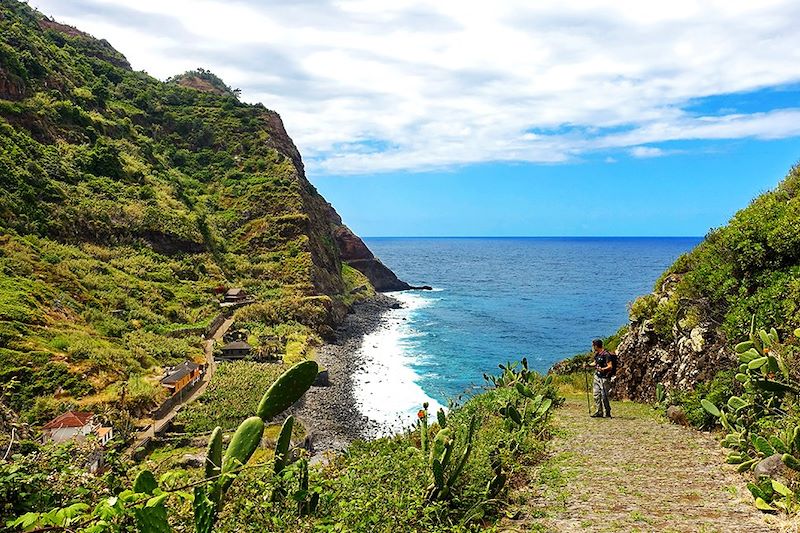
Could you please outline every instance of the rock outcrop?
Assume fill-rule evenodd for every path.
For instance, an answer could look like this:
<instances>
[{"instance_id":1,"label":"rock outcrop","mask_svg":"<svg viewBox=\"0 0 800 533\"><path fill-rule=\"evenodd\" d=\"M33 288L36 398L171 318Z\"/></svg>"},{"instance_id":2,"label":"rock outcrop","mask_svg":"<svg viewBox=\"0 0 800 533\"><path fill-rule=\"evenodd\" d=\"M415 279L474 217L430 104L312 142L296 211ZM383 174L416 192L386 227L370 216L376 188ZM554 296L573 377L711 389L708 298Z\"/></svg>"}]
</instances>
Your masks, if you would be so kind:
<instances>
[{"instance_id":1,"label":"rock outcrop","mask_svg":"<svg viewBox=\"0 0 800 533\"><path fill-rule=\"evenodd\" d=\"M675 324L668 339L657 334L651 319L632 320L617 349L620 365L615 383L614 392L617 397L648 402L654 400L657 383L662 383L667 391L678 389L689 390L697 383L712 379L718 371L734 366L736 358L728 347L724 337L711 321L706 320L690 326L682 319ZM664 301L670 297L679 279L674 273L667 278L653 295L656 301Z\"/></svg>"},{"instance_id":2,"label":"rock outcrop","mask_svg":"<svg viewBox=\"0 0 800 533\"><path fill-rule=\"evenodd\" d=\"M736 366L732 346L747 337L752 328L775 328L781 338L789 338L800 323L800 292L798 284L800 265L800 166L794 166L778 186L754 199L730 219L726 225L711 230L693 250L676 259L658 281L652 293L639 298L631 305L629 329L618 348L621 367L617 388L619 396L648 401L653 400L656 383L663 383L666 389L693 390L698 384L710 382L719 372Z\"/></svg>"},{"instance_id":3,"label":"rock outcrop","mask_svg":"<svg viewBox=\"0 0 800 533\"><path fill-rule=\"evenodd\" d=\"M328 204L328 214L329 220L334 229L334 237L340 254L341 260L365 275L378 292L401 291L417 288L422 289L427 289L431 287L414 287L401 280L373 254L362 240L343 224L342 219L330 204Z\"/></svg>"},{"instance_id":4,"label":"rock outcrop","mask_svg":"<svg viewBox=\"0 0 800 533\"><path fill-rule=\"evenodd\" d=\"M18 100L22 98L26 95L26 87L23 79L12 73L11 73L0 67L0 98L7 100Z\"/></svg>"}]
</instances>

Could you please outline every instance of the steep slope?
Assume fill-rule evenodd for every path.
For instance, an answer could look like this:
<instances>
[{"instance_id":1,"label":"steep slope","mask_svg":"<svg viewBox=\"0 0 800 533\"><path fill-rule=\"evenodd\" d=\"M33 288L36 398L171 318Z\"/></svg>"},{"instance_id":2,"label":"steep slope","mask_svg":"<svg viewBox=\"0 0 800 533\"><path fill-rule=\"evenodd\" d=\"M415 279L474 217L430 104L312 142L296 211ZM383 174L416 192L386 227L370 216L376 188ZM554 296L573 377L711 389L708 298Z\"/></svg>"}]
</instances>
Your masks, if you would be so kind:
<instances>
[{"instance_id":1,"label":"steep slope","mask_svg":"<svg viewBox=\"0 0 800 533\"><path fill-rule=\"evenodd\" d=\"M648 401L653 399L657 383L664 383L667 388L692 389L697 383L710 380L719 371L733 366L735 362L731 346L746 336L753 320L757 328L775 326L784 338L788 338L800 323L800 167L795 167L775 190L762 195L736 214L726 226L711 231L697 248L678 259L658 280L653 293L640 297L631 306L629 327L617 348L622 364L615 389L621 396Z\"/></svg>"},{"instance_id":2,"label":"steep slope","mask_svg":"<svg viewBox=\"0 0 800 533\"><path fill-rule=\"evenodd\" d=\"M249 326L254 341L275 335L310 345L342 317L352 297L343 274L337 235L346 230L337 214L306 179L300 154L288 135L278 114L260 105L243 104L219 78L201 69L161 82L144 73L132 71L124 57L106 42L51 20L18 1L0 0L0 300L0 380L15 410L25 411L32 422L44 419L59 408L58 403L121 401L120 383L128 382L126 402L149 405L161 390L153 384L163 365L202 355L197 333L219 313L219 288L241 286L261 304Z\"/></svg>"},{"instance_id":3,"label":"steep slope","mask_svg":"<svg viewBox=\"0 0 800 533\"><path fill-rule=\"evenodd\" d=\"M413 288L430 289L430 287L413 287L407 283L398 279L396 275L378 259L374 255L360 238L344 225L339 214L328 204L328 218L334 229L334 235L342 260L365 276L378 292L409 290Z\"/></svg>"}]
</instances>

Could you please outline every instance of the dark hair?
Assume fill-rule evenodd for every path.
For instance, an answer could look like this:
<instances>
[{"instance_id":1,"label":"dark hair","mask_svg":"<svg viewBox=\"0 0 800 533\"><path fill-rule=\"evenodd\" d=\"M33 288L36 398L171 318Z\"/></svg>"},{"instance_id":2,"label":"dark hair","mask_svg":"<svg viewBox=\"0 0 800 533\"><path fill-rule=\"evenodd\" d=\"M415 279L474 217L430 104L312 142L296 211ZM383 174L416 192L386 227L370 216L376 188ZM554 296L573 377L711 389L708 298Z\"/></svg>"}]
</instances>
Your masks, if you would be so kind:
<instances>
[{"instance_id":1,"label":"dark hair","mask_svg":"<svg viewBox=\"0 0 800 533\"><path fill-rule=\"evenodd\" d=\"M602 348L603 346L603 341L600 339L594 339L592 342L593 347Z\"/></svg>"}]
</instances>

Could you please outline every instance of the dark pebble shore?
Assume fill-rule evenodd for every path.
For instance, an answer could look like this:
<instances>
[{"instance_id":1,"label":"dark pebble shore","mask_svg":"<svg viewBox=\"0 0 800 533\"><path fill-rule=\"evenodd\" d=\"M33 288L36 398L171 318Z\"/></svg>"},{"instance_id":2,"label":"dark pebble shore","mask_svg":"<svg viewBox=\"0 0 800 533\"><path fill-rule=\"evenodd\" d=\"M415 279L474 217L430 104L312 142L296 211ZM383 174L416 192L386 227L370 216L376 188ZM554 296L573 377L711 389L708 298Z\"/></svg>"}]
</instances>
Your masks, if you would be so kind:
<instances>
[{"instance_id":1,"label":"dark pebble shore","mask_svg":"<svg viewBox=\"0 0 800 533\"><path fill-rule=\"evenodd\" d=\"M309 436L313 456L320 458L325 451L343 451L353 440L370 438L380 433L380 424L362 415L358 410L354 394L353 374L364 364L358 354L364 336L379 329L384 323L383 317L389 310L400 307L400 301L380 293L373 298L356 304L336 331L336 340L317 349L316 359L329 376L329 386L314 386L306 393L293 414L303 423Z\"/></svg>"}]
</instances>

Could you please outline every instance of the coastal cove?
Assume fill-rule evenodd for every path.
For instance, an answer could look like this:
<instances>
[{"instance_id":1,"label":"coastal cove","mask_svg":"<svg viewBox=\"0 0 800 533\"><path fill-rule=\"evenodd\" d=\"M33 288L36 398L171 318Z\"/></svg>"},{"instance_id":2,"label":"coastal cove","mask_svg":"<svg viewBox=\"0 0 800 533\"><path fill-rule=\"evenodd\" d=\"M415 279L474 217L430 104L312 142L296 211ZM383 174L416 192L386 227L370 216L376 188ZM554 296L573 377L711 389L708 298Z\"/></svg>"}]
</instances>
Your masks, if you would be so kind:
<instances>
[{"instance_id":1,"label":"coastal cove","mask_svg":"<svg viewBox=\"0 0 800 533\"><path fill-rule=\"evenodd\" d=\"M24 533L316 533L649 532L682 533L800 531L800 162L800 67L791 52L800 49L800 5L792 2L616 5L329 2L270 4L255 2L151 3L0 0L0 530Z\"/></svg>"},{"instance_id":2,"label":"coastal cove","mask_svg":"<svg viewBox=\"0 0 800 533\"><path fill-rule=\"evenodd\" d=\"M432 285L435 290L389 293L402 302L403 308L387 310L380 325L365 337L357 355L362 365L352 378L360 411L371 419L396 428L410 422L423 400L447 405L447 401L482 385L482 373L495 373L498 362L526 357L535 371L546 372L555 362L587 350L591 338L610 335L627 322L628 304L638 296L650 292L657 278L677 257L693 248L701 239L689 237L663 238L368 238L364 240L373 252L403 280Z\"/></svg>"}]
</instances>

